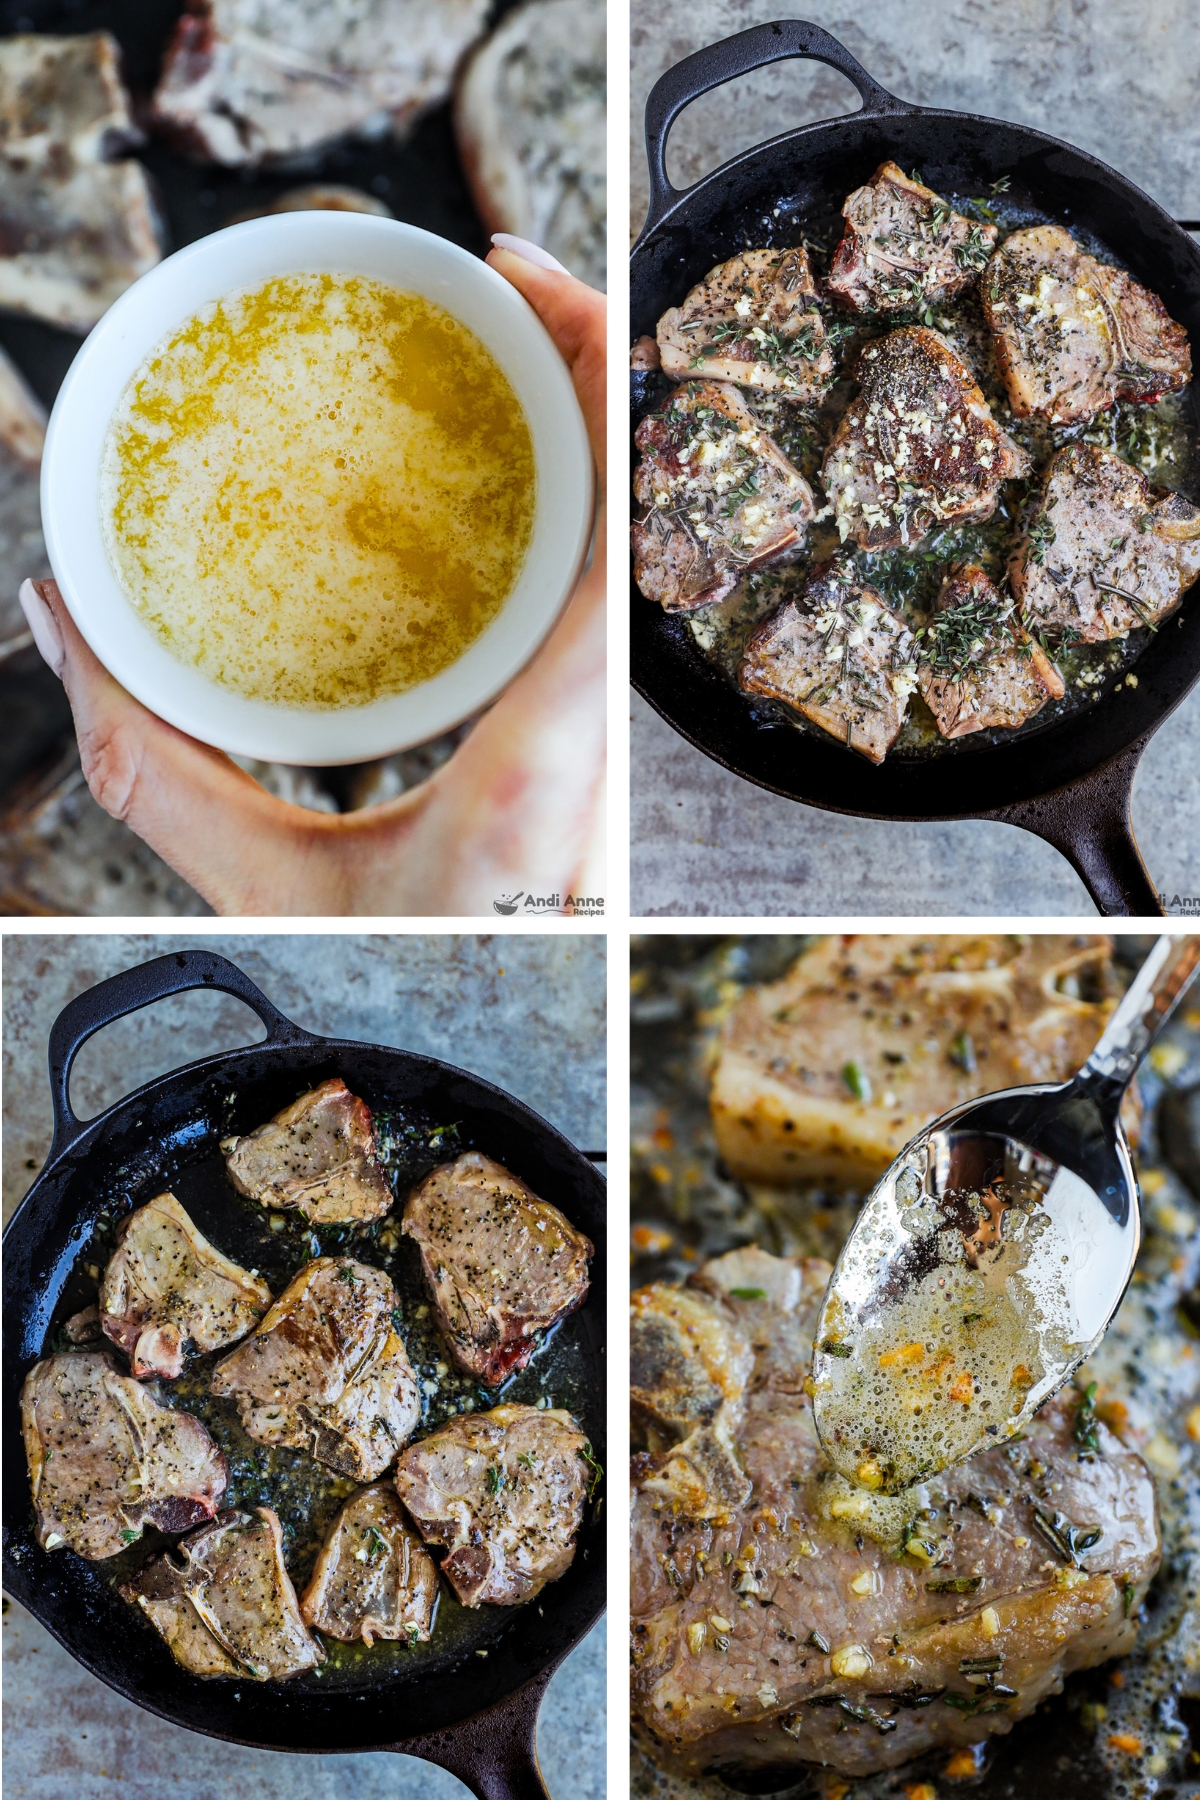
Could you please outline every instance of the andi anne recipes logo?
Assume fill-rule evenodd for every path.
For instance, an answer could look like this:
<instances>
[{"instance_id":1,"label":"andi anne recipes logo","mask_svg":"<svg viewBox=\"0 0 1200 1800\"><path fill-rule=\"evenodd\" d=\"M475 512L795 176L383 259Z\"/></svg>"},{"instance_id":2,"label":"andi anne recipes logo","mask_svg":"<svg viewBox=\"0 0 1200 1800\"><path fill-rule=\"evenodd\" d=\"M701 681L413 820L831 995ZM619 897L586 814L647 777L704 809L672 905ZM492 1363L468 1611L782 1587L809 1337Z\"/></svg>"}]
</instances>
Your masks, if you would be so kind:
<instances>
[{"instance_id":1,"label":"andi anne recipes logo","mask_svg":"<svg viewBox=\"0 0 1200 1800\"><path fill-rule=\"evenodd\" d=\"M493 902L494 911L503 916L513 916L519 914L526 916L553 914L567 916L597 918L603 916L605 903L602 897L575 896L569 893L565 898L557 893L538 895L531 892L522 891L509 895L502 895Z\"/></svg>"}]
</instances>

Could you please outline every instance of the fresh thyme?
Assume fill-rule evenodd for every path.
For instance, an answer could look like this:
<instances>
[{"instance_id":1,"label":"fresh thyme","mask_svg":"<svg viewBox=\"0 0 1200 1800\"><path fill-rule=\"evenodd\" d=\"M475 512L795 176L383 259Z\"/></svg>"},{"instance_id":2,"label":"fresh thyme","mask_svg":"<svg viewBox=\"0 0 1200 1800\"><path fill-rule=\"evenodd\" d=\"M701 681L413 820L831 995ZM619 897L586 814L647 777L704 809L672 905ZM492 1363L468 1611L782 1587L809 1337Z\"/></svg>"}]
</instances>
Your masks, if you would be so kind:
<instances>
[{"instance_id":1,"label":"fresh thyme","mask_svg":"<svg viewBox=\"0 0 1200 1800\"><path fill-rule=\"evenodd\" d=\"M506 1485L505 1475L502 1469L494 1465L489 1467L486 1473L486 1481L489 1494L493 1496L499 1495Z\"/></svg>"},{"instance_id":2,"label":"fresh thyme","mask_svg":"<svg viewBox=\"0 0 1200 1800\"><path fill-rule=\"evenodd\" d=\"M1030 557L1039 565L1043 565L1047 549L1055 542L1056 534L1055 527L1044 511L1028 526L1027 537Z\"/></svg>"},{"instance_id":3,"label":"fresh thyme","mask_svg":"<svg viewBox=\"0 0 1200 1800\"><path fill-rule=\"evenodd\" d=\"M589 1443L584 1445L578 1453L587 1466L588 1470L586 1491L589 1501L594 1499L603 1478L603 1468L596 1458Z\"/></svg>"}]
</instances>

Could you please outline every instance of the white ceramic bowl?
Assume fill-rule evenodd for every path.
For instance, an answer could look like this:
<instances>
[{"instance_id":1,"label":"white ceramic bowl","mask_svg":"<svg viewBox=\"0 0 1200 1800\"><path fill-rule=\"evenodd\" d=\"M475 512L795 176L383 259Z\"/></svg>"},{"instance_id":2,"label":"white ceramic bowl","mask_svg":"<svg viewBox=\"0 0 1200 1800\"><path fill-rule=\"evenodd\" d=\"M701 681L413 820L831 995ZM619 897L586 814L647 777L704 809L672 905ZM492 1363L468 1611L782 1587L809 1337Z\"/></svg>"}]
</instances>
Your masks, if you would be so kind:
<instances>
[{"instance_id":1,"label":"white ceramic bowl","mask_svg":"<svg viewBox=\"0 0 1200 1800\"><path fill-rule=\"evenodd\" d=\"M418 744L458 724L497 696L536 651L574 587L585 557L593 521L594 473L586 430L566 366L533 310L506 281L468 252L423 230L374 216L312 211L248 221L203 238L166 259L125 293L94 327L68 372L50 418L42 467L41 516L51 567L72 617L96 655L123 686L155 713L189 734L230 753L284 763L326 765L367 760ZM150 351L209 301L282 274L328 272L374 278L435 301L475 332L492 353L514 388L532 432L537 478L536 512L529 551L514 590L492 623L453 665L405 692L358 707L329 711L303 710L252 700L221 687L167 651L124 597L103 545L99 503L99 473L107 427L128 381Z\"/></svg>"}]
</instances>

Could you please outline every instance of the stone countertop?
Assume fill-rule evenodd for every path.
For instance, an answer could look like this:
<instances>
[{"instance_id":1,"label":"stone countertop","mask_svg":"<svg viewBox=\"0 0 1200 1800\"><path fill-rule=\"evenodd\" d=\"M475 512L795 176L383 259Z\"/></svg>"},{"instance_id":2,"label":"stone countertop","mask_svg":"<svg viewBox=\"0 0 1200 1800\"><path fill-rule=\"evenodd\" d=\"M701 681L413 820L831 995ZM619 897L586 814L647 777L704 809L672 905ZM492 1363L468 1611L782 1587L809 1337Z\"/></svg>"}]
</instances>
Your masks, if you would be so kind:
<instances>
[{"instance_id":1,"label":"stone countertop","mask_svg":"<svg viewBox=\"0 0 1200 1800\"><path fill-rule=\"evenodd\" d=\"M4 1218L31 1184L50 1144L50 1114L45 1063L49 1025L68 999L123 968L182 947L205 947L235 960L285 1014L315 1031L405 1047L454 1062L520 1096L586 1151L605 1145L605 941L602 937L289 935L119 936L5 936L3 946ZM220 1743L150 1716L83 1671L21 1607L5 1602L5 1783L17 1800L76 1800L82 1784L94 1800L157 1800L166 1791L183 1800L292 1800L301 1782L306 1800L446 1800L469 1793L456 1778L414 1759L381 1753L294 1758ZM174 997L105 1029L81 1051L72 1085L72 1102L80 1116L92 1116L156 1073L262 1036L256 1021L239 1000L200 992ZM541 1714L538 1748L552 1800L602 1800L605 1790L605 1639L601 1623L571 1655L551 1683Z\"/></svg>"},{"instance_id":2,"label":"stone countertop","mask_svg":"<svg viewBox=\"0 0 1200 1800\"><path fill-rule=\"evenodd\" d=\"M632 0L631 219L636 236L648 198L641 124L645 99L655 79L682 57L735 31L791 13L825 26L887 89L911 101L1024 121L1077 144L1126 173L1178 218L1200 219L1200 120L1196 112L1195 15L1186 0L1020 0L986 8L974 0L873 0L854 8L815 1L790 7L754 0ZM1072 869L1055 851L1030 835L999 823L904 824L839 817L770 795L730 774L692 748L635 695L632 714L631 911L644 916L1091 914L1093 905ZM798 124L854 110L858 99L847 79L817 63L777 64L704 96L683 114L672 132L667 167L675 184L684 187L743 149ZM1133 820L1150 874L1166 897L1200 895L1200 697L1197 690L1158 733L1144 759L1133 790Z\"/></svg>"}]
</instances>

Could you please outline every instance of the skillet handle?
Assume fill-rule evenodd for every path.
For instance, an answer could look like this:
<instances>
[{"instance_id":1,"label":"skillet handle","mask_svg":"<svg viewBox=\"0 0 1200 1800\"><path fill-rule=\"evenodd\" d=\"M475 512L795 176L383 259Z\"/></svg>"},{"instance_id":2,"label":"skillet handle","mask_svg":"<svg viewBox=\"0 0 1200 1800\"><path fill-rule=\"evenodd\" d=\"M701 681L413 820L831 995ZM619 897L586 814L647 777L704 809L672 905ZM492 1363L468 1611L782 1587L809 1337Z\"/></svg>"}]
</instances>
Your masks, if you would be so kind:
<instances>
[{"instance_id":1,"label":"skillet handle","mask_svg":"<svg viewBox=\"0 0 1200 1800\"><path fill-rule=\"evenodd\" d=\"M396 1744L395 1750L434 1762L456 1776L480 1800L551 1800L540 1772L536 1748L536 1729L539 1709L553 1670L544 1670L516 1692L494 1706L446 1730Z\"/></svg>"},{"instance_id":2,"label":"skillet handle","mask_svg":"<svg viewBox=\"0 0 1200 1800\"><path fill-rule=\"evenodd\" d=\"M1131 788L1140 758L1149 740L1149 735L1082 779L1051 795L1006 807L982 816L1019 826L1048 842L1071 862L1102 916L1165 917L1160 898L1138 850L1130 815Z\"/></svg>"},{"instance_id":3,"label":"skillet handle","mask_svg":"<svg viewBox=\"0 0 1200 1800\"><path fill-rule=\"evenodd\" d=\"M55 1130L49 1160L61 1153L87 1126L74 1115L69 1098L70 1073L77 1054L90 1037L110 1023L173 994L194 989L216 989L236 996L254 1011L267 1030L266 1045L287 1045L314 1041L311 1035L288 1020L238 967L220 955L198 948L173 953L118 973L70 1001L55 1020L49 1035L49 1069Z\"/></svg>"},{"instance_id":4,"label":"skillet handle","mask_svg":"<svg viewBox=\"0 0 1200 1800\"><path fill-rule=\"evenodd\" d=\"M674 189L665 171L666 142L678 114L699 96L740 76L778 61L795 58L821 61L846 76L855 86L863 102L863 112L872 115L893 115L917 110L880 86L838 40L819 26L803 20L790 19L758 25L708 46L684 59L662 75L650 92L645 109L645 137L651 189L648 213L639 241L652 231L686 190Z\"/></svg>"}]
</instances>

